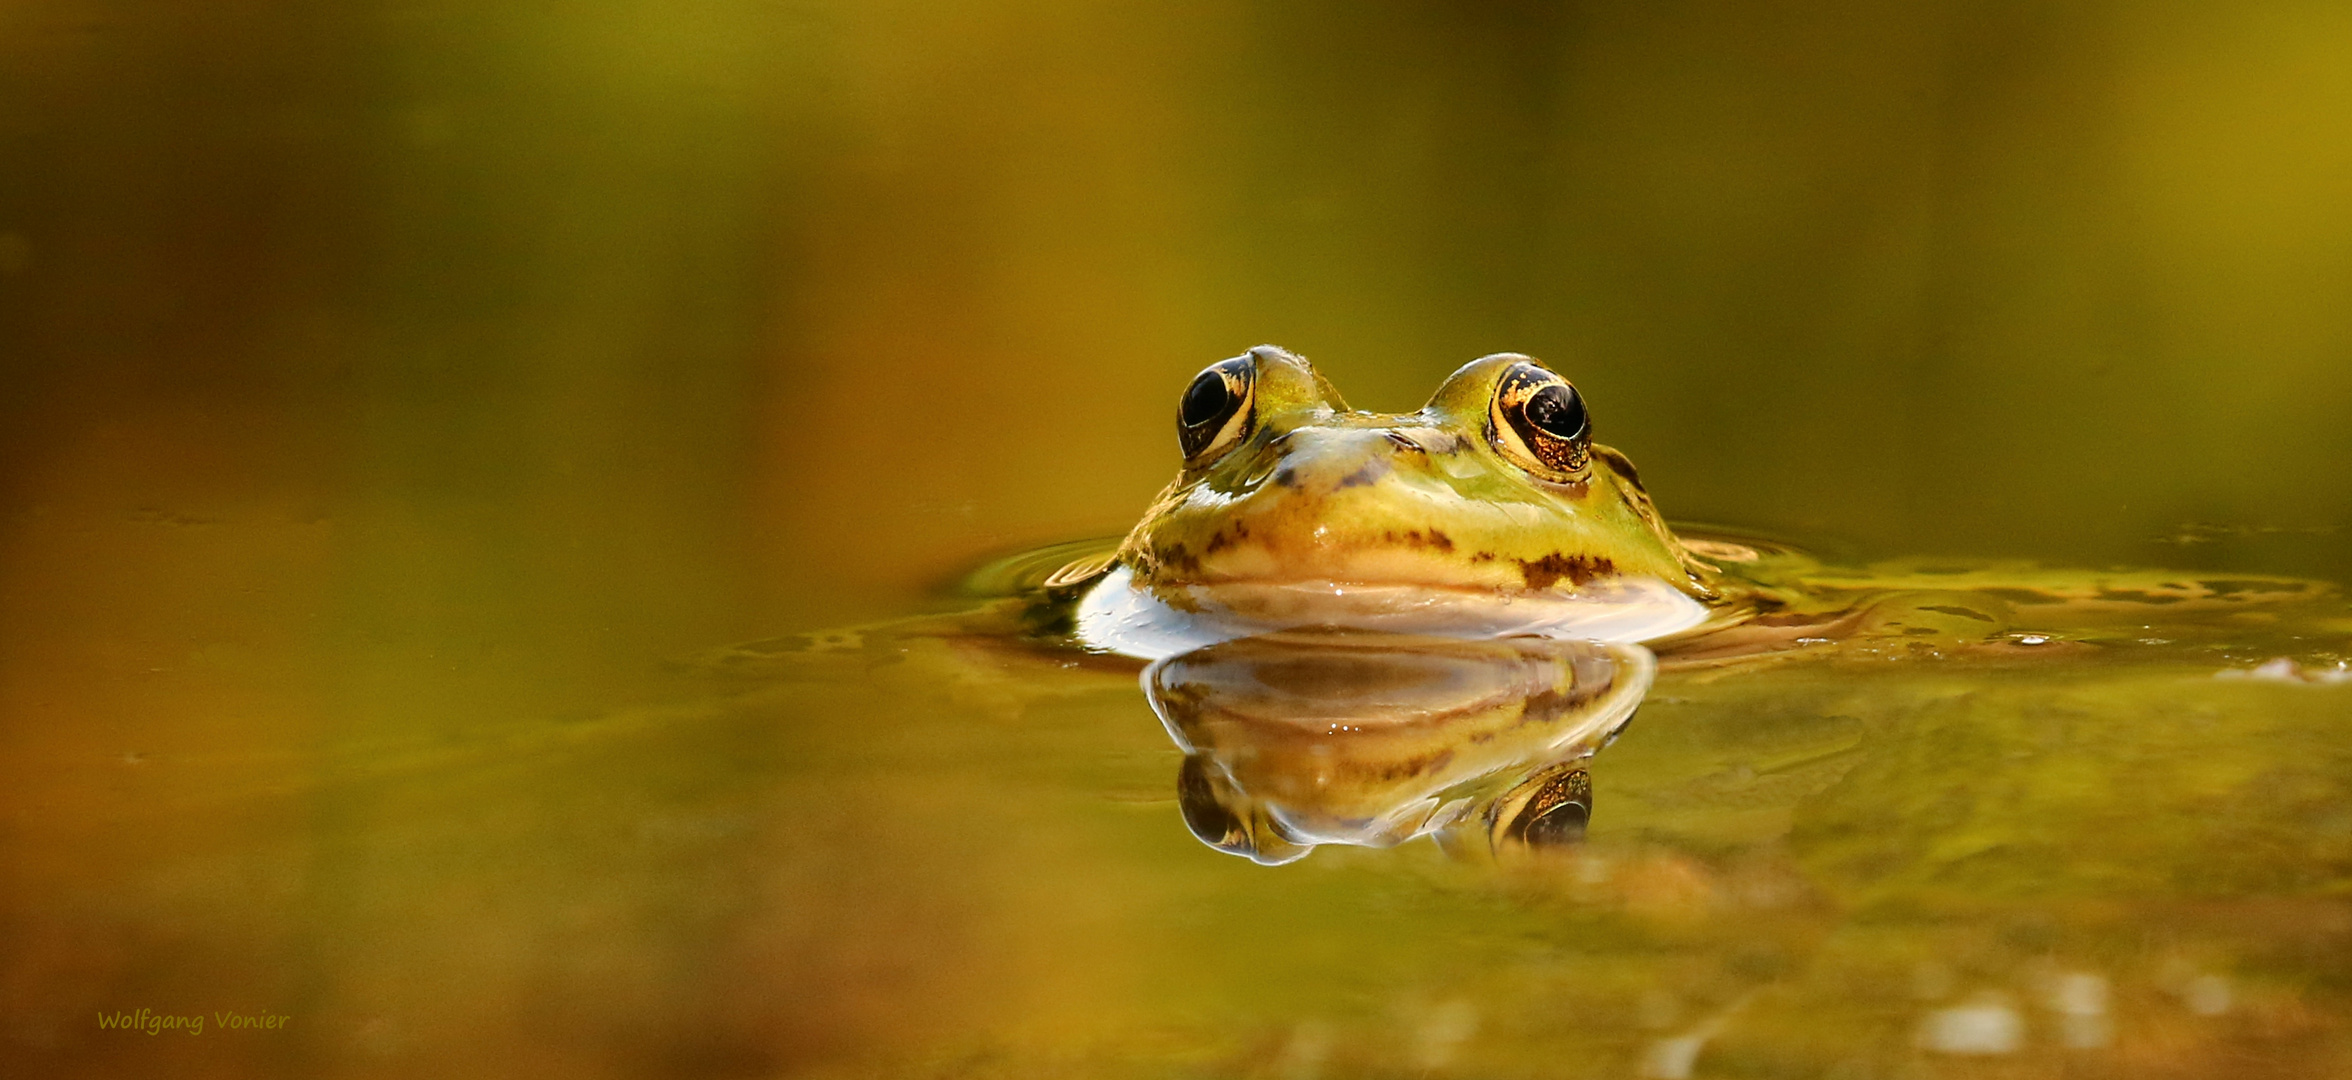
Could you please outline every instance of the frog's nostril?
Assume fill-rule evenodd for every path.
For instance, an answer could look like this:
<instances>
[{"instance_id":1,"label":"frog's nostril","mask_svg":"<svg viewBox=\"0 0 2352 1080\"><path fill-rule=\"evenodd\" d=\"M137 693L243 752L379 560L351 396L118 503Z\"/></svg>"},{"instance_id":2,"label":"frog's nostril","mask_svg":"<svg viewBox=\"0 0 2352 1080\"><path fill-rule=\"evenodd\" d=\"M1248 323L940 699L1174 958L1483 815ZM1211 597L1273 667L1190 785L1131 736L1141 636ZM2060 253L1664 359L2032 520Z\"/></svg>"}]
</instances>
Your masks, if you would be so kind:
<instances>
[{"instance_id":1,"label":"frog's nostril","mask_svg":"<svg viewBox=\"0 0 2352 1080\"><path fill-rule=\"evenodd\" d=\"M1391 430L1383 432L1383 436L1388 442L1402 450L1426 455L1427 449L1418 442L1398 431Z\"/></svg>"}]
</instances>

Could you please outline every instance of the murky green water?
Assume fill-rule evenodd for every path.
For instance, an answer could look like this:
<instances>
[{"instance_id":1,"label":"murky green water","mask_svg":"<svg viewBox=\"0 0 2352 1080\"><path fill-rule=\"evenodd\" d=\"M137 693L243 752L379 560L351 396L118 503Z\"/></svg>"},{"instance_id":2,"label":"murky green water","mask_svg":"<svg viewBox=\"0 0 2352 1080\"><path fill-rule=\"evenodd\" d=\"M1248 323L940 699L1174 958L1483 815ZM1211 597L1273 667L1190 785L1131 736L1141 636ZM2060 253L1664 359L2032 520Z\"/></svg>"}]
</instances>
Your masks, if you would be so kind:
<instances>
[{"instance_id":1,"label":"murky green water","mask_svg":"<svg viewBox=\"0 0 2352 1080\"><path fill-rule=\"evenodd\" d=\"M1230 3L1142 12L1050 1L993 3L588 4L13 5L0 21L0 1072L33 1076L1836 1076L2333 1076L2352 1066L2352 685L2323 678L2352 653L2352 615L2338 598L2223 617L2164 607L2060 636L2087 649L1873 650L1803 662L1661 667L1635 723L1589 764L1592 818L1580 843L1521 860L1332 845L1276 868L1210 850L1186 829L1178 749L1130 664L972 626L956 581L1005 552L1124 530L1177 463L1169 415L1194 370L1264 340L1311 355L1359 407L1409 409L1462 360L1513 348L1568 371L1670 516L1774 533L1853 564L1910 556L2352 580L2350 158L2352 19L2324 3L2051 11L2010 4L1357 6Z\"/></svg>"}]
</instances>

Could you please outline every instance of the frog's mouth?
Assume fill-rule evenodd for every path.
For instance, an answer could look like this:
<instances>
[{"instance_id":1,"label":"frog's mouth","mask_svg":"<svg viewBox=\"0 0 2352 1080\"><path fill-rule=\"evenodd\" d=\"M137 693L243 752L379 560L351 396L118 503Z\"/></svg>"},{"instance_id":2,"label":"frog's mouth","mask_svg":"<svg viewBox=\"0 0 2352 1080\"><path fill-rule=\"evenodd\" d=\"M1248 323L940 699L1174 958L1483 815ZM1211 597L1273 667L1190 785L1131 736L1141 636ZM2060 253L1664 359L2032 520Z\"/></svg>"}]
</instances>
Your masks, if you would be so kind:
<instances>
[{"instance_id":1,"label":"frog's mouth","mask_svg":"<svg viewBox=\"0 0 2352 1080\"><path fill-rule=\"evenodd\" d=\"M1525 558L1507 552L1459 551L1442 532L1404 529L1363 537L1344 536L1324 544L1318 536L1305 542L1250 539L1196 554L1179 550L1179 558L1161 560L1176 565L1177 573L1145 576L1154 588L1172 580L1218 588L1280 586L1319 587L1341 583L1474 592L1488 596L1551 594L1575 590L1620 574L1620 567L1609 557L1564 549Z\"/></svg>"},{"instance_id":2,"label":"frog's mouth","mask_svg":"<svg viewBox=\"0 0 2352 1080\"><path fill-rule=\"evenodd\" d=\"M1124 565L1113 570L1086 594L1077 613L1077 637L1090 647L1151 660L1171 656L1214 643L1278 630L1323 627L1471 638L1523 636L1634 643L1674 634L1705 622L1710 610L1665 581L1638 575L1613 575L1569 587L1525 592L1414 583L1233 579L1169 586L1141 587Z\"/></svg>"}]
</instances>

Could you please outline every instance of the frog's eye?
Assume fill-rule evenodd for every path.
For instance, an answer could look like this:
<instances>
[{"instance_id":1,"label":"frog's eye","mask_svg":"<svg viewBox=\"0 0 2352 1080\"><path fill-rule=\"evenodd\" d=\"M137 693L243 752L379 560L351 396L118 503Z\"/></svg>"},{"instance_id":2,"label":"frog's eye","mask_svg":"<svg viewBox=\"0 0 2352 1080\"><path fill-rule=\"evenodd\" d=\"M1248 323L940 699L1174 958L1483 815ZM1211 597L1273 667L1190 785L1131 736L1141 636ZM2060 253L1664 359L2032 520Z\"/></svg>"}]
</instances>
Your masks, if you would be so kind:
<instances>
[{"instance_id":1,"label":"frog's eye","mask_svg":"<svg viewBox=\"0 0 2352 1080\"><path fill-rule=\"evenodd\" d=\"M1590 421L1584 402L1574 387L1556 374L1530 362L1512 364L1497 381L1487 432L1496 449L1519 466L1548 480L1571 481L1581 478L1590 459Z\"/></svg>"},{"instance_id":2,"label":"frog's eye","mask_svg":"<svg viewBox=\"0 0 2352 1080\"><path fill-rule=\"evenodd\" d=\"M1503 797L1489 812L1490 841L1498 851L1556 848L1575 843L1583 839L1592 809L1592 788L1587 770L1571 765L1558 767L1529 780Z\"/></svg>"},{"instance_id":3,"label":"frog's eye","mask_svg":"<svg viewBox=\"0 0 2352 1080\"><path fill-rule=\"evenodd\" d=\"M1187 388L1181 400L1178 420L1180 443L1188 463L1203 464L1248 437L1254 417L1254 391L1255 371L1252 357L1246 355L1219 362L1202 371Z\"/></svg>"}]
</instances>

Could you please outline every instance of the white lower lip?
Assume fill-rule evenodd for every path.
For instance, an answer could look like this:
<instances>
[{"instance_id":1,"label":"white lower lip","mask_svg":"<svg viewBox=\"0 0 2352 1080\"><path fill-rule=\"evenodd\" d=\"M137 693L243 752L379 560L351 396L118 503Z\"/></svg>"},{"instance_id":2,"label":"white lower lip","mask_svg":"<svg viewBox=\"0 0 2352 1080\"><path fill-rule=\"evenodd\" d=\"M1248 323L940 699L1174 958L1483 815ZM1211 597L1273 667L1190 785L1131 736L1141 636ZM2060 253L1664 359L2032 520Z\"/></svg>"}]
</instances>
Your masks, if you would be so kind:
<instances>
[{"instance_id":1,"label":"white lower lip","mask_svg":"<svg viewBox=\"0 0 2352 1080\"><path fill-rule=\"evenodd\" d=\"M1087 647L1147 659L1161 659L1219 642L1278 630L1317 626L1470 638L1520 636L1630 643L1656 639L1697 626L1708 617L1708 608L1661 580L1630 575L1591 583L1566 594L1506 594L1449 588L1325 582L1239 583L1186 587L1180 595L1193 611L1179 610L1148 590L1137 588L1128 569L1120 566L1085 595L1077 611L1077 636Z\"/></svg>"}]
</instances>

